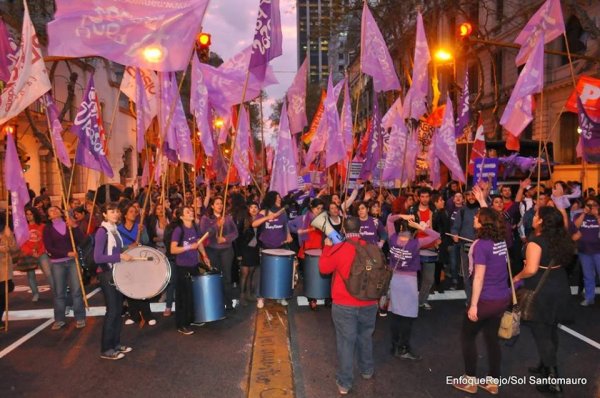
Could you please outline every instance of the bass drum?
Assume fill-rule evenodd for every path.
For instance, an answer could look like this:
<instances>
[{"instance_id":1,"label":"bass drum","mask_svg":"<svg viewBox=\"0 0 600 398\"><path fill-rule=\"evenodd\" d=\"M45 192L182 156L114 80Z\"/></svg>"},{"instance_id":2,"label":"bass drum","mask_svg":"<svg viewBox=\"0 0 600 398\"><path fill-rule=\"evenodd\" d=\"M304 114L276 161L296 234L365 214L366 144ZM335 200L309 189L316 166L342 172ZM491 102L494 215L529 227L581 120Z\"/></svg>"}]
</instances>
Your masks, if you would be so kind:
<instances>
[{"instance_id":1,"label":"bass drum","mask_svg":"<svg viewBox=\"0 0 600 398\"><path fill-rule=\"evenodd\" d=\"M159 295L167 286L171 277L171 267L167 258L164 254L153 248L146 246L139 246L133 248L127 249L125 253L135 258L133 261L125 261L114 264L113 269L113 278L117 289L127 297L134 299L148 299Z\"/></svg>"},{"instance_id":2,"label":"bass drum","mask_svg":"<svg viewBox=\"0 0 600 398\"><path fill-rule=\"evenodd\" d=\"M293 296L293 265L295 256L295 252L283 249L264 249L261 253L260 288L260 296L264 298L273 299L285 299Z\"/></svg>"}]
</instances>

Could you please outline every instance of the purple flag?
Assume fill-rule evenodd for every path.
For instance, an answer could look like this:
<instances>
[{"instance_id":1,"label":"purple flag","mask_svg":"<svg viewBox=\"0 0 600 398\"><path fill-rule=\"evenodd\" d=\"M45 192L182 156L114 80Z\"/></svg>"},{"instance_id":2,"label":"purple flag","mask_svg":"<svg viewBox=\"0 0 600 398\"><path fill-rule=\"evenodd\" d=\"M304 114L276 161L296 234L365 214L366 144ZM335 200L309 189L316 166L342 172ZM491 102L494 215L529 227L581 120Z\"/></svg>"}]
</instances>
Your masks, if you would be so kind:
<instances>
[{"instance_id":1,"label":"purple flag","mask_svg":"<svg viewBox=\"0 0 600 398\"><path fill-rule=\"evenodd\" d=\"M528 60L519 77L510 97L500 121L500 124L514 136L519 137L524 128L533 120L532 107L533 94L541 92L543 88L544 69L544 39L538 41L534 52Z\"/></svg>"},{"instance_id":2,"label":"purple flag","mask_svg":"<svg viewBox=\"0 0 600 398\"><path fill-rule=\"evenodd\" d=\"M404 99L404 109L403 116L405 119L409 118L418 119L427 111L426 103L426 99L428 91L428 65L431 59L426 37L421 13L419 12L417 16L416 33L416 39L413 70L412 77L412 83L410 88Z\"/></svg>"},{"instance_id":3,"label":"purple flag","mask_svg":"<svg viewBox=\"0 0 600 398\"><path fill-rule=\"evenodd\" d=\"M561 7L560 0L547 0L531 18L515 40L515 43L522 45L514 63L518 66L524 64L535 49L538 42L541 38L542 42L547 43L564 34L565 30L564 21Z\"/></svg>"},{"instance_id":4,"label":"purple flag","mask_svg":"<svg viewBox=\"0 0 600 398\"><path fill-rule=\"evenodd\" d=\"M350 93L348 81L346 77L344 85L344 94L341 117L340 126L344 142L344 148L349 157L353 149L353 124L351 104Z\"/></svg>"},{"instance_id":5,"label":"purple flag","mask_svg":"<svg viewBox=\"0 0 600 398\"><path fill-rule=\"evenodd\" d=\"M149 162L147 158L144 164L142 172L141 180L140 182L142 187L144 187L148 185L149 183L149 175L150 171L149 168Z\"/></svg>"},{"instance_id":6,"label":"purple flag","mask_svg":"<svg viewBox=\"0 0 600 398\"><path fill-rule=\"evenodd\" d=\"M13 220L13 227L17 243L20 246L29 239L29 231L24 209L25 205L30 202L30 198L24 177L15 142L12 134L6 134L6 150L4 170L4 176L7 190L10 190L11 198L11 205Z\"/></svg>"},{"instance_id":7,"label":"purple flag","mask_svg":"<svg viewBox=\"0 0 600 398\"><path fill-rule=\"evenodd\" d=\"M435 155L436 151L436 144L433 140L432 143L428 151L427 156L428 161L429 165L429 173L433 188L437 189L441 186L440 167L440 163L438 157Z\"/></svg>"},{"instance_id":8,"label":"purple flag","mask_svg":"<svg viewBox=\"0 0 600 398\"><path fill-rule=\"evenodd\" d=\"M402 105L400 96L391 107L383 118L382 123L385 129L391 129L389 141L389 150L386 157L382 174L382 181L392 181L403 177L402 172L405 168L402 163L406 161L406 155L405 153L408 141L408 131L402 117Z\"/></svg>"},{"instance_id":9,"label":"purple flag","mask_svg":"<svg viewBox=\"0 0 600 398\"><path fill-rule=\"evenodd\" d=\"M249 123L249 118L244 105L241 105L239 114L239 118L237 136L235 139L233 162L238 172L241 186L246 186L251 183L251 179L249 163L250 156L249 155L249 142L250 138Z\"/></svg>"},{"instance_id":10,"label":"purple flag","mask_svg":"<svg viewBox=\"0 0 600 398\"><path fill-rule=\"evenodd\" d=\"M291 86L289 88L287 92L287 97L289 105L288 112L291 134L296 134L303 131L304 127L308 125L306 113L306 93L308 65L308 56L307 56L298 71Z\"/></svg>"},{"instance_id":11,"label":"purple flag","mask_svg":"<svg viewBox=\"0 0 600 398\"><path fill-rule=\"evenodd\" d=\"M282 54L282 33L280 15L279 0L260 0L254 38L252 46L252 54L250 59L249 68L250 72L260 80L264 80L267 66L270 60L274 59Z\"/></svg>"},{"instance_id":12,"label":"purple flag","mask_svg":"<svg viewBox=\"0 0 600 398\"><path fill-rule=\"evenodd\" d=\"M447 166L451 173L452 179L466 183L465 175L462 169L457 155L455 131L455 125L453 113L453 105L449 95L447 98L443 120L440 129L435 133L432 140L434 143L434 155L438 158Z\"/></svg>"},{"instance_id":13,"label":"purple flag","mask_svg":"<svg viewBox=\"0 0 600 398\"><path fill-rule=\"evenodd\" d=\"M10 72L14 64L16 59L15 55L18 47L17 46L13 39L9 36L8 31L2 19L0 19L0 81L8 82L10 78Z\"/></svg>"},{"instance_id":14,"label":"purple flag","mask_svg":"<svg viewBox=\"0 0 600 398\"><path fill-rule=\"evenodd\" d=\"M580 97L578 95L577 99L579 119L579 125L581 129L580 142L580 147L581 155L586 162L593 163L600 163L600 123L596 122L590 118L582 104Z\"/></svg>"},{"instance_id":15,"label":"purple flag","mask_svg":"<svg viewBox=\"0 0 600 398\"><path fill-rule=\"evenodd\" d=\"M56 0L56 10L53 21L47 25L49 39L48 54L53 56L82 57L97 55L124 65L130 65L157 71L176 71L186 69L195 42L196 36L199 32L208 0L176 0L172 1L120 0Z\"/></svg>"},{"instance_id":16,"label":"purple flag","mask_svg":"<svg viewBox=\"0 0 600 398\"><path fill-rule=\"evenodd\" d=\"M317 129L305 158L306 164L309 165L314 161L318 153L322 152L325 148L325 145L332 129L339 130L339 115L337 123L333 120L334 111L337 116L337 103L341 90L343 82L339 82L335 87L332 87L333 81L332 82L333 77L330 73L328 80L328 88L325 100L324 101L324 116L320 120ZM333 123L332 127L329 126L330 118ZM328 113L327 108L331 116L327 117Z\"/></svg>"},{"instance_id":17,"label":"purple flag","mask_svg":"<svg viewBox=\"0 0 600 398\"><path fill-rule=\"evenodd\" d=\"M384 39L372 15L366 2L364 2L361 26L360 61L361 71L373 78L373 85L376 93L381 91L396 90L400 90L400 85L393 62L389 53Z\"/></svg>"},{"instance_id":18,"label":"purple flag","mask_svg":"<svg viewBox=\"0 0 600 398\"><path fill-rule=\"evenodd\" d=\"M214 150L212 135L210 127L210 114L208 92L204 79L203 73L201 69L199 60L194 55L192 63L191 81L190 106L190 111L195 117L201 143L207 156L213 156Z\"/></svg>"},{"instance_id":19,"label":"purple flag","mask_svg":"<svg viewBox=\"0 0 600 398\"><path fill-rule=\"evenodd\" d=\"M50 132L56 151L56 155L64 166L71 167L71 163L62 137L63 128L58 118L59 113L50 93L48 92L41 98L46 107L46 111L50 128Z\"/></svg>"},{"instance_id":20,"label":"purple flag","mask_svg":"<svg viewBox=\"0 0 600 398\"><path fill-rule=\"evenodd\" d=\"M327 129L325 161L325 166L328 167L338 162L343 160L346 156L344 141L344 137L340 128L340 118L337 107L337 103L341 88L345 86L346 78L341 82L339 82L335 89L332 87L331 72L328 84L328 91L331 90L335 93L332 99L326 100L324 104Z\"/></svg>"},{"instance_id":21,"label":"purple flag","mask_svg":"<svg viewBox=\"0 0 600 398\"><path fill-rule=\"evenodd\" d=\"M381 159L383 150L383 133L381 123L381 117L376 95L373 100L373 109L372 132L367 150L366 157L361 169L359 176L362 179L367 179L375 173L377 167L380 159Z\"/></svg>"},{"instance_id":22,"label":"purple flag","mask_svg":"<svg viewBox=\"0 0 600 398\"><path fill-rule=\"evenodd\" d=\"M104 145L103 129L99 119L99 110L97 97L92 75L89 80L82 102L79 108L71 130L79 139L75 159L75 163L94 170L104 173L107 177L112 178L114 174L105 152Z\"/></svg>"},{"instance_id":23,"label":"purple flag","mask_svg":"<svg viewBox=\"0 0 600 398\"><path fill-rule=\"evenodd\" d=\"M462 136L465 128L466 128L470 121L470 117L469 92L469 80L468 69L466 70L464 81L463 88L459 104L458 114L457 119L456 138Z\"/></svg>"},{"instance_id":24,"label":"purple flag","mask_svg":"<svg viewBox=\"0 0 600 398\"><path fill-rule=\"evenodd\" d=\"M145 146L145 132L150 126L153 116L147 96L145 87L143 83L141 71L138 67L136 70L136 89L135 93L136 115L137 150L140 154Z\"/></svg>"},{"instance_id":25,"label":"purple flag","mask_svg":"<svg viewBox=\"0 0 600 398\"><path fill-rule=\"evenodd\" d=\"M161 131L164 135L167 146L165 153L173 162L173 155L172 151L175 151L180 161L190 164L194 164L194 158L193 149L190 136L191 134L178 90L176 77L174 73L161 73L160 79L161 83L161 94L162 100L159 112L159 123L161 127ZM171 106L175 106L174 110Z\"/></svg>"},{"instance_id":26,"label":"purple flag","mask_svg":"<svg viewBox=\"0 0 600 398\"><path fill-rule=\"evenodd\" d=\"M209 96L209 102L219 115L224 116L228 115L232 106L238 104L242 103L243 90L250 59L252 48L248 46L246 49L230 58L218 68L205 64L200 64L204 77ZM264 80L259 79L252 74L250 74L244 98L244 102L252 99L258 96L263 88L278 83L269 65Z\"/></svg>"},{"instance_id":27,"label":"purple flag","mask_svg":"<svg viewBox=\"0 0 600 398\"><path fill-rule=\"evenodd\" d=\"M298 189L298 177L297 168L293 151L292 139L289 127L287 112L287 107L284 101L282 110L276 149L273 162L271 179L270 184L270 190L275 191L284 197L289 192Z\"/></svg>"}]
</instances>

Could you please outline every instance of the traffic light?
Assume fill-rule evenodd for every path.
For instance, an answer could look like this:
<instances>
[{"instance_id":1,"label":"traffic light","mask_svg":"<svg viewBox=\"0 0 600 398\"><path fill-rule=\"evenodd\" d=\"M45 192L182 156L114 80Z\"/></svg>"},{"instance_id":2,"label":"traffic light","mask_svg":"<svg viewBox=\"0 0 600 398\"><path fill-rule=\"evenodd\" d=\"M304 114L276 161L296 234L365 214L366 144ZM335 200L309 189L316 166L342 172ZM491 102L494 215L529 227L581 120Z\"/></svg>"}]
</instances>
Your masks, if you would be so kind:
<instances>
[{"instance_id":1,"label":"traffic light","mask_svg":"<svg viewBox=\"0 0 600 398\"><path fill-rule=\"evenodd\" d=\"M211 41L211 35L204 32L202 32L197 35L196 40L196 46L198 51L198 55L201 62L207 63L209 58Z\"/></svg>"},{"instance_id":2,"label":"traffic light","mask_svg":"<svg viewBox=\"0 0 600 398\"><path fill-rule=\"evenodd\" d=\"M469 38L473 31L473 27L471 23L467 22L464 22L459 25L457 35L458 33L458 37L462 40L466 40Z\"/></svg>"}]
</instances>

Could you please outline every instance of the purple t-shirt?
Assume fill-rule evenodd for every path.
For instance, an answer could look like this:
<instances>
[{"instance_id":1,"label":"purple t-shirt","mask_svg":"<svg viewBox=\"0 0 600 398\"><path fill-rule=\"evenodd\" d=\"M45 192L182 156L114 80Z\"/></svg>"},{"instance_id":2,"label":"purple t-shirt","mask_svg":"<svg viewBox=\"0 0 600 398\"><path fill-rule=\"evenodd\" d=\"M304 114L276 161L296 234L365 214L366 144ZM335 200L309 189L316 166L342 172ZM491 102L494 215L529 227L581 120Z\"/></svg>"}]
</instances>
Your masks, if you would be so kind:
<instances>
[{"instance_id":1,"label":"purple t-shirt","mask_svg":"<svg viewBox=\"0 0 600 398\"><path fill-rule=\"evenodd\" d=\"M486 267L480 299L485 300L499 300L504 299L510 296L510 289L508 280L507 259L506 261L507 251L506 241L496 242L486 239L478 239L473 244L472 252L473 256L473 266L482 265Z\"/></svg>"},{"instance_id":2,"label":"purple t-shirt","mask_svg":"<svg viewBox=\"0 0 600 398\"><path fill-rule=\"evenodd\" d=\"M577 243L579 252L586 254L593 254L600 253L600 236L599 238L600 228L597 218L591 215L585 215L582 223L579 229L581 236ZM573 233L578 230L572 225Z\"/></svg>"},{"instance_id":3,"label":"purple t-shirt","mask_svg":"<svg viewBox=\"0 0 600 398\"><path fill-rule=\"evenodd\" d=\"M377 219L373 217L368 217L367 220L360 220L360 229L359 233L361 238L367 242L373 244L377 244L384 236L384 227L382 223Z\"/></svg>"},{"instance_id":4,"label":"purple t-shirt","mask_svg":"<svg viewBox=\"0 0 600 398\"><path fill-rule=\"evenodd\" d=\"M393 234L388 241L390 248L389 258L390 264L390 268L397 272L411 272L420 271L421 267L419 251L419 241L416 239L410 239L403 248L397 244L397 234Z\"/></svg>"},{"instance_id":5,"label":"purple t-shirt","mask_svg":"<svg viewBox=\"0 0 600 398\"><path fill-rule=\"evenodd\" d=\"M179 242L183 233L182 246L186 247L198 241L201 235L194 227L188 228L184 226L180 226L175 228L172 234L172 242ZM188 267L195 267L199 262L199 252L196 250L188 250L175 256L175 261L177 266Z\"/></svg>"},{"instance_id":6,"label":"purple t-shirt","mask_svg":"<svg viewBox=\"0 0 600 398\"><path fill-rule=\"evenodd\" d=\"M267 221L260 226L261 233L260 231L259 239L265 249L279 248L282 246L287 237L288 230L287 229L288 219L286 213L284 212L276 218L270 221ZM265 216L259 213L255 218L255 220Z\"/></svg>"}]
</instances>

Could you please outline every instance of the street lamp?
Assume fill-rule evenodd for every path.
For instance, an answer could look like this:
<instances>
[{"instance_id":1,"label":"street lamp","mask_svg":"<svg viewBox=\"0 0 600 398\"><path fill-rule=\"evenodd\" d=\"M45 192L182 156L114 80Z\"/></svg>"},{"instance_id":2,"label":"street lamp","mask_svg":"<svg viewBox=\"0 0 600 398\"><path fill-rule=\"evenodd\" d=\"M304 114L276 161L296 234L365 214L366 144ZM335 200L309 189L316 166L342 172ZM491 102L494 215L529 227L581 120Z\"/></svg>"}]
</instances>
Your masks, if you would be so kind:
<instances>
[{"instance_id":1,"label":"street lamp","mask_svg":"<svg viewBox=\"0 0 600 398\"><path fill-rule=\"evenodd\" d=\"M455 61L453 53L449 50L444 48L438 48L434 53L434 60L433 65L434 71L432 79L433 91L433 99L432 104L435 109L438 105L439 99L441 95L439 85L438 70L438 66L446 66L451 65L453 68L453 78L455 74Z\"/></svg>"},{"instance_id":2,"label":"street lamp","mask_svg":"<svg viewBox=\"0 0 600 398\"><path fill-rule=\"evenodd\" d=\"M454 57L452 53L448 50L441 48L435 52L434 56L436 60L440 63L446 63L452 61Z\"/></svg>"},{"instance_id":3,"label":"street lamp","mask_svg":"<svg viewBox=\"0 0 600 398\"><path fill-rule=\"evenodd\" d=\"M215 128L219 129L223 127L224 125L224 120L220 117L215 118L215 119L213 124Z\"/></svg>"},{"instance_id":4,"label":"street lamp","mask_svg":"<svg viewBox=\"0 0 600 398\"><path fill-rule=\"evenodd\" d=\"M158 45L151 45L143 49L143 57L150 63L157 63L161 62L164 58L165 54L162 46Z\"/></svg>"}]
</instances>

